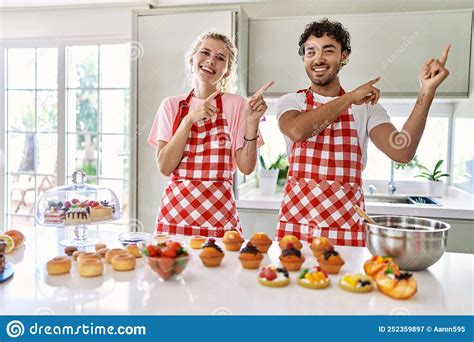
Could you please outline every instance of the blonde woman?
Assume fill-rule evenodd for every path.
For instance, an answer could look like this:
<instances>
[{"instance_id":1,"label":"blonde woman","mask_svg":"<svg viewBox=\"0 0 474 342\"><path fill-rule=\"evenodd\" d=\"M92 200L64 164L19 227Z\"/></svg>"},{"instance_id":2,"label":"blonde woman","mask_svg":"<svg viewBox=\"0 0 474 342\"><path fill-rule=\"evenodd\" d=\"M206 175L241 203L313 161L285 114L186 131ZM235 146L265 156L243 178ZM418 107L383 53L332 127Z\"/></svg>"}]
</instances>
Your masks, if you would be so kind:
<instances>
[{"instance_id":1,"label":"blonde woman","mask_svg":"<svg viewBox=\"0 0 474 342\"><path fill-rule=\"evenodd\" d=\"M236 68L236 49L230 38L218 33L205 33L199 37L190 54L188 60L192 78L193 89L187 94L169 97L162 102L157 113L147 142L156 148L156 160L159 171L169 179L162 198L157 219L156 231L160 233L222 237L225 232L233 229L242 232L232 191L232 176L237 167L245 174L250 174L256 167L257 147L264 143L259 134L259 122L267 107L262 93L274 83L268 83L248 100L238 95L224 92Z\"/></svg>"}]
</instances>

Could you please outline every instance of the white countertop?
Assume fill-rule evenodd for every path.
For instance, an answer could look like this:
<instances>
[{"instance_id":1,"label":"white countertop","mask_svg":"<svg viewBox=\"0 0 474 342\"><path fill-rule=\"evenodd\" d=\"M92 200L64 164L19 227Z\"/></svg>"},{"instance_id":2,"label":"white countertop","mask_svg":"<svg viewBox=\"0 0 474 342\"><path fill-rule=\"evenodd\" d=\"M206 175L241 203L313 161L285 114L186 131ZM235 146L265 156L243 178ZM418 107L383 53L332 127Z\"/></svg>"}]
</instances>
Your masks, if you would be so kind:
<instances>
[{"instance_id":1,"label":"white countertop","mask_svg":"<svg viewBox=\"0 0 474 342\"><path fill-rule=\"evenodd\" d=\"M428 315L446 314L474 315L473 278L474 255L447 253L427 271L414 272L418 283L418 294L406 301L398 301L385 296L376 290L365 294L356 294L342 291L336 283L345 272L361 272L363 262L371 256L366 248L342 247L337 248L346 262L339 275L331 275L331 286L323 290L310 290L296 285L297 272L290 272L291 284L283 288L269 288L259 285L257 281L258 270L244 270L237 259L238 252L227 252L220 268L207 268L202 265L197 252L192 249L192 258L184 274L184 281L180 283L173 280L163 283L159 281L157 276L142 259L138 259L137 268L129 272L116 272L107 264L103 276L88 279L79 277L74 261L70 275L48 276L45 270L45 262L56 255L62 254L63 248L56 243L64 237L62 228L28 228L26 245L8 255L6 260L14 264L15 276L0 286L1 315L52 314L112 315L173 314L292 314L315 315L338 314L361 314L376 315L405 314ZM102 232L101 238L110 247L120 247L116 233ZM275 243L263 261L264 265L278 261L279 249ZM307 245L302 249L308 266L316 261Z\"/></svg>"},{"instance_id":2,"label":"white countertop","mask_svg":"<svg viewBox=\"0 0 474 342\"><path fill-rule=\"evenodd\" d=\"M404 215L435 218L445 218L474 220L474 196L468 194L463 191L450 187L444 196L433 198L442 205L440 206L427 206L410 204L390 203L383 203L370 201L370 196L366 194L366 210L368 214L377 215ZM250 191L246 194L236 201L237 208L241 209L279 211L283 195L283 189L280 187L274 195L264 195L260 193L260 189L255 189ZM396 197L403 196L412 196L414 193L407 191L398 191L395 195ZM388 194L377 193L376 195L389 196ZM416 191L416 195L426 195L424 194Z\"/></svg>"}]
</instances>

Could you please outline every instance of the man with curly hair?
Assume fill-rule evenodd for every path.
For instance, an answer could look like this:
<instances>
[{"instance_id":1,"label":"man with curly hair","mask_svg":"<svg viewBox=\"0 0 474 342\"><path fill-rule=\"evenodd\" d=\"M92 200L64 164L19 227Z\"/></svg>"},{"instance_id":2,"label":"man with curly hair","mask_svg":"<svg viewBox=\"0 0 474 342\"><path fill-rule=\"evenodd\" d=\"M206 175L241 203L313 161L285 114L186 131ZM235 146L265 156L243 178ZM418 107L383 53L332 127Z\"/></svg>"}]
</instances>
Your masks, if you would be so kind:
<instances>
[{"instance_id":1,"label":"man with curly hair","mask_svg":"<svg viewBox=\"0 0 474 342\"><path fill-rule=\"evenodd\" d=\"M345 92L340 83L339 74L342 67L348 63L351 50L349 32L339 23L324 19L307 25L299 40L299 52L311 84L309 88L282 96L277 102L277 115L280 129L285 136L290 164L288 178L280 211L277 232L278 240L288 233L311 243L314 237L325 237L337 245L365 246L365 235L361 220L354 208L355 204L364 209L364 199L362 189L362 171L366 163L368 138L391 159L404 164L413 158L425 127L428 112L437 88L449 74L445 66L450 46L446 47L439 59L428 59L419 73L420 92L412 111L400 132L394 127L384 108L377 103L381 93L375 86L380 78L374 79L349 92Z\"/></svg>"}]
</instances>

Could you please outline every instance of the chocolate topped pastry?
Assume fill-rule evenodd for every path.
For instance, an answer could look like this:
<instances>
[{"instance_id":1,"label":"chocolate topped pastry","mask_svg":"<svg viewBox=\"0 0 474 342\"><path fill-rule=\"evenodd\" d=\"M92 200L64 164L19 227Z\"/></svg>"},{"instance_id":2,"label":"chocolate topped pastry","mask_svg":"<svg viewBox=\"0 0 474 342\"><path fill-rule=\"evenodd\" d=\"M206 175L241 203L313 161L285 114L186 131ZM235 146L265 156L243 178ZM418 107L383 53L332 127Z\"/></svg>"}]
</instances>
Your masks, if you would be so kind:
<instances>
[{"instance_id":1,"label":"chocolate topped pastry","mask_svg":"<svg viewBox=\"0 0 474 342\"><path fill-rule=\"evenodd\" d=\"M259 249L254 245L250 242L248 242L246 246L239 252L241 253L245 253L256 254L260 253Z\"/></svg>"},{"instance_id":2,"label":"chocolate topped pastry","mask_svg":"<svg viewBox=\"0 0 474 342\"><path fill-rule=\"evenodd\" d=\"M301 254L300 250L296 249L293 245L292 243L288 243L287 248L283 249L282 252L281 256L285 257L286 256L295 256L299 258L301 258Z\"/></svg>"},{"instance_id":3,"label":"chocolate topped pastry","mask_svg":"<svg viewBox=\"0 0 474 342\"><path fill-rule=\"evenodd\" d=\"M211 238L207 240L207 242L202 245L202 249L210 247L215 249L220 252L223 253L223 250L219 246L215 244L215 239Z\"/></svg>"},{"instance_id":4,"label":"chocolate topped pastry","mask_svg":"<svg viewBox=\"0 0 474 342\"><path fill-rule=\"evenodd\" d=\"M338 252L333 249L335 248L331 248L326 250L323 252L324 259L327 260L332 256L338 256L339 254Z\"/></svg>"}]
</instances>

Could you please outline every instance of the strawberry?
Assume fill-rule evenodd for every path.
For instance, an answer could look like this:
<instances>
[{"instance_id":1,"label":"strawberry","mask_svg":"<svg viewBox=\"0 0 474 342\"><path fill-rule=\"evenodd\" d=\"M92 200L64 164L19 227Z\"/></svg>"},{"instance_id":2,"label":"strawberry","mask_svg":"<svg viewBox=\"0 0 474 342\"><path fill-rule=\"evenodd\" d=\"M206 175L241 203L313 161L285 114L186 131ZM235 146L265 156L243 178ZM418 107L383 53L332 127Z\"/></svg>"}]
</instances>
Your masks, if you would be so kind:
<instances>
[{"instance_id":1,"label":"strawberry","mask_svg":"<svg viewBox=\"0 0 474 342\"><path fill-rule=\"evenodd\" d=\"M166 247L161 253L163 257L174 258L176 257L177 253L177 251L168 247Z\"/></svg>"},{"instance_id":2,"label":"strawberry","mask_svg":"<svg viewBox=\"0 0 474 342\"><path fill-rule=\"evenodd\" d=\"M275 272L270 268L266 268L268 269L265 269L265 278L269 281L271 281L277 278L277 276Z\"/></svg>"},{"instance_id":3,"label":"strawberry","mask_svg":"<svg viewBox=\"0 0 474 342\"><path fill-rule=\"evenodd\" d=\"M98 207L96 206L99 206L99 203L94 201L90 201L92 202L89 204L92 208Z\"/></svg>"},{"instance_id":4,"label":"strawberry","mask_svg":"<svg viewBox=\"0 0 474 342\"><path fill-rule=\"evenodd\" d=\"M64 205L66 208L70 208L71 206L71 202L70 201L66 201Z\"/></svg>"},{"instance_id":5,"label":"strawberry","mask_svg":"<svg viewBox=\"0 0 474 342\"><path fill-rule=\"evenodd\" d=\"M74 204L76 204L80 202L78 199L74 198L74 200L73 198L71 202Z\"/></svg>"},{"instance_id":6,"label":"strawberry","mask_svg":"<svg viewBox=\"0 0 474 342\"><path fill-rule=\"evenodd\" d=\"M146 247L148 254L151 257L159 257L161 253L160 249L152 245L150 245Z\"/></svg>"},{"instance_id":7,"label":"strawberry","mask_svg":"<svg viewBox=\"0 0 474 342\"><path fill-rule=\"evenodd\" d=\"M179 242L173 241L172 242L171 240L166 242L166 247L170 249L172 249L176 251L179 251L181 248L181 244Z\"/></svg>"},{"instance_id":8,"label":"strawberry","mask_svg":"<svg viewBox=\"0 0 474 342\"><path fill-rule=\"evenodd\" d=\"M264 278L265 276L265 272L266 268L262 268L260 271L259 276L260 278Z\"/></svg>"}]
</instances>

